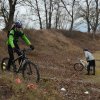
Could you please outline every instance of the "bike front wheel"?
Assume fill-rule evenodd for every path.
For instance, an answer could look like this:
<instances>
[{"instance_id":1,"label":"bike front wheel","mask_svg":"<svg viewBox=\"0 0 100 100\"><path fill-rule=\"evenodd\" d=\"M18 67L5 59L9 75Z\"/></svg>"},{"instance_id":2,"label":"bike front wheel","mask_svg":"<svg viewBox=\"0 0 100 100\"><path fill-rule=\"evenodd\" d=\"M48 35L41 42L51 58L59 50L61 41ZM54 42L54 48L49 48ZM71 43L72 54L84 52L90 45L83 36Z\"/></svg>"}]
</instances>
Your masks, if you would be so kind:
<instances>
[{"instance_id":1,"label":"bike front wheel","mask_svg":"<svg viewBox=\"0 0 100 100\"><path fill-rule=\"evenodd\" d=\"M30 62L26 62L23 66L22 74L25 80L28 80L34 82L39 82L40 78L39 69L38 71L38 66L35 64L29 61Z\"/></svg>"},{"instance_id":2,"label":"bike front wheel","mask_svg":"<svg viewBox=\"0 0 100 100\"><path fill-rule=\"evenodd\" d=\"M80 63L75 63L74 66L74 70L78 71L82 71L84 68L84 66Z\"/></svg>"}]
</instances>

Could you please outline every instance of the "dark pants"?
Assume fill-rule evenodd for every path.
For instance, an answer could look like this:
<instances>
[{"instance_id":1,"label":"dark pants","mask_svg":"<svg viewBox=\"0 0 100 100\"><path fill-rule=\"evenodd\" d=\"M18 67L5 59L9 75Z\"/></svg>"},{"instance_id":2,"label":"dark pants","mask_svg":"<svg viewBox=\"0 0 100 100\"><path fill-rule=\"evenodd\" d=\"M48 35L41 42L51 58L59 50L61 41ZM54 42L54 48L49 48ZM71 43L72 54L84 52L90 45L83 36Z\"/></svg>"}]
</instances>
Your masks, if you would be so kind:
<instances>
[{"instance_id":1,"label":"dark pants","mask_svg":"<svg viewBox=\"0 0 100 100\"><path fill-rule=\"evenodd\" d=\"M95 76L95 60L88 61L88 63L89 63L87 67L88 74L90 74L90 67L93 67L93 73Z\"/></svg>"},{"instance_id":2,"label":"dark pants","mask_svg":"<svg viewBox=\"0 0 100 100\"><path fill-rule=\"evenodd\" d=\"M11 46L9 44L8 47L9 59L8 63L7 70L10 70L10 67L13 62L14 58L14 52ZM18 49L16 52L18 55L19 57L21 54L20 49L18 45L19 44L15 44L15 48ZM14 67L14 66L13 65L13 67Z\"/></svg>"}]
</instances>

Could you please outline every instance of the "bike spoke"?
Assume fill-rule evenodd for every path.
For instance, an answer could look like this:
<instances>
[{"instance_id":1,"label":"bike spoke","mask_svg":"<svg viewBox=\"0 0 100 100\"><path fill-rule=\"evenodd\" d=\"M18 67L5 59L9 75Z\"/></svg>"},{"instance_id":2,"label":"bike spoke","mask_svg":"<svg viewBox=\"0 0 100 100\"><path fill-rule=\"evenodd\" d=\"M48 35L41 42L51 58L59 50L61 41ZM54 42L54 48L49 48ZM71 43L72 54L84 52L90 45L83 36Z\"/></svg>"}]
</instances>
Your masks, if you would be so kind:
<instances>
[{"instance_id":1,"label":"bike spoke","mask_svg":"<svg viewBox=\"0 0 100 100\"><path fill-rule=\"evenodd\" d=\"M84 67L81 63L77 63L75 64L74 65L74 69L77 71L82 71Z\"/></svg>"},{"instance_id":2,"label":"bike spoke","mask_svg":"<svg viewBox=\"0 0 100 100\"><path fill-rule=\"evenodd\" d=\"M38 70L36 65L30 62L28 63L26 63L24 67L25 67L23 71L23 75L24 79L30 81L34 82L38 82L39 80L39 76L40 78Z\"/></svg>"}]
</instances>

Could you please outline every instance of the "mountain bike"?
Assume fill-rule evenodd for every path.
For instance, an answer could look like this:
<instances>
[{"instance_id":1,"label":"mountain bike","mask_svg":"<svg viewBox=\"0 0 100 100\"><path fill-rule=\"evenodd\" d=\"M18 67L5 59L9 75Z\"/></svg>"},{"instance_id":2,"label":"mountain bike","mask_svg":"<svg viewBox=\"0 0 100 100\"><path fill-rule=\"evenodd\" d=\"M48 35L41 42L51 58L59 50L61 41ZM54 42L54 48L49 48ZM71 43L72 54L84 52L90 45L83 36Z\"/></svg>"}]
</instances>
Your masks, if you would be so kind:
<instances>
[{"instance_id":1,"label":"mountain bike","mask_svg":"<svg viewBox=\"0 0 100 100\"><path fill-rule=\"evenodd\" d=\"M30 60L29 59L28 57L27 59L26 52L27 52L31 50L30 48L28 49L24 49L20 51L21 53L21 55L17 57L17 58L13 60L13 62L10 67L11 67L10 70L16 73L22 73L23 78L27 80L30 80L35 82L39 82L40 78L39 69L38 70L39 66L34 63ZM3 57L1 64L1 68L2 72L6 71L7 69L9 58L10 57L5 57L4 59ZM18 63L19 67L17 66L15 65L17 65L16 62L19 62L20 58L21 60L19 64ZM16 71L15 69L16 67Z\"/></svg>"},{"instance_id":2,"label":"mountain bike","mask_svg":"<svg viewBox=\"0 0 100 100\"><path fill-rule=\"evenodd\" d=\"M85 68L87 71L88 62L84 60L81 59L80 58L78 62L74 64L74 70L79 71L81 71Z\"/></svg>"}]
</instances>

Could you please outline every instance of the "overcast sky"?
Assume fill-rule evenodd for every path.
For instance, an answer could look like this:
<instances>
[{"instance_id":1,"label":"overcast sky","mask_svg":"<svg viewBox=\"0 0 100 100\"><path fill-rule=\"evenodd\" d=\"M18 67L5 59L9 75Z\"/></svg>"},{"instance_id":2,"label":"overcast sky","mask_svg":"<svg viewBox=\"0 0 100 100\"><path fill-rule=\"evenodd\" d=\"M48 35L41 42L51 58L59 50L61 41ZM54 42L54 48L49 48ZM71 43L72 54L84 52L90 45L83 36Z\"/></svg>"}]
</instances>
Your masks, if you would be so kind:
<instances>
[{"instance_id":1,"label":"overcast sky","mask_svg":"<svg viewBox=\"0 0 100 100\"><path fill-rule=\"evenodd\" d=\"M19 5L16 6L16 12L15 12L15 15L17 15L17 17L15 16L15 20L21 20L23 24L24 23L24 25L23 25L24 27L30 27L31 28L39 29L39 24L37 22L30 20L30 17L32 19L35 20L36 18L35 16L30 15L30 11L28 7L23 7L23 6L20 7ZM86 30L87 28L86 28L86 24L79 25L78 27L75 26L76 29L80 30L80 31L82 31L82 32L86 32L87 30ZM0 22L0 29L4 28L4 24L2 22ZM1 19L2 19L2 18ZM16 18L17 18L17 19Z\"/></svg>"}]
</instances>

